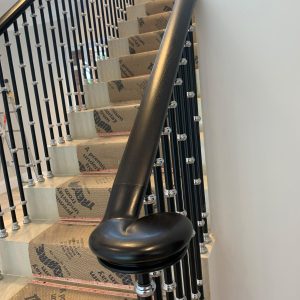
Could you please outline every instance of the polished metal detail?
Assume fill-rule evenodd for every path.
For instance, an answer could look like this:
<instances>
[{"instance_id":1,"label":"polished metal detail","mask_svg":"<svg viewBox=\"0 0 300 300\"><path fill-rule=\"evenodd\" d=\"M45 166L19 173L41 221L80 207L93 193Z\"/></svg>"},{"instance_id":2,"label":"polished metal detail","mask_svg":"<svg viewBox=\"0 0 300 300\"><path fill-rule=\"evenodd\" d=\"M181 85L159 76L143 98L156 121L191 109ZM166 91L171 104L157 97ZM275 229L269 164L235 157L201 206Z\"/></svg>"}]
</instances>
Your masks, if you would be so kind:
<instances>
[{"instance_id":1,"label":"polished metal detail","mask_svg":"<svg viewBox=\"0 0 300 300\"><path fill-rule=\"evenodd\" d=\"M138 284L138 282L135 283L135 291L136 293L139 297L144 298L151 297L154 293L156 289L156 285L154 281L152 279L150 284L146 286L142 286Z\"/></svg>"},{"instance_id":2,"label":"polished metal detail","mask_svg":"<svg viewBox=\"0 0 300 300\"><path fill-rule=\"evenodd\" d=\"M201 121L201 117L199 116L194 116L194 121L196 122L200 122Z\"/></svg>"},{"instance_id":3,"label":"polished metal detail","mask_svg":"<svg viewBox=\"0 0 300 300\"><path fill-rule=\"evenodd\" d=\"M194 185L196 186L201 185L202 181L200 178L196 178L198 179L194 179Z\"/></svg>"},{"instance_id":4,"label":"polished metal detail","mask_svg":"<svg viewBox=\"0 0 300 300\"><path fill-rule=\"evenodd\" d=\"M71 135L66 135L66 141L72 141L73 140Z\"/></svg>"},{"instance_id":5,"label":"polished metal detail","mask_svg":"<svg viewBox=\"0 0 300 300\"><path fill-rule=\"evenodd\" d=\"M163 271L153 271L155 272L151 272L150 275L151 277L155 278L156 276L156 278L161 276L162 272Z\"/></svg>"},{"instance_id":6,"label":"polished metal detail","mask_svg":"<svg viewBox=\"0 0 300 300\"><path fill-rule=\"evenodd\" d=\"M177 195L177 191L178 190L174 189L169 190L165 189L164 192L165 197L170 198L172 198L176 196Z\"/></svg>"},{"instance_id":7,"label":"polished metal detail","mask_svg":"<svg viewBox=\"0 0 300 300\"><path fill-rule=\"evenodd\" d=\"M174 299L179 300L187 300L187 297L185 296L182 298L177 298L177 297Z\"/></svg>"},{"instance_id":8,"label":"polished metal detail","mask_svg":"<svg viewBox=\"0 0 300 300\"><path fill-rule=\"evenodd\" d=\"M205 221L203 220L199 221L197 221L198 227L203 227L205 225Z\"/></svg>"},{"instance_id":9,"label":"polished metal detail","mask_svg":"<svg viewBox=\"0 0 300 300\"><path fill-rule=\"evenodd\" d=\"M59 137L58 139L58 143L61 144L65 143L65 141L63 137Z\"/></svg>"},{"instance_id":10,"label":"polished metal detail","mask_svg":"<svg viewBox=\"0 0 300 300\"><path fill-rule=\"evenodd\" d=\"M40 182L44 182L45 180L43 176L44 175L38 175L37 177L37 181Z\"/></svg>"},{"instance_id":11,"label":"polished metal detail","mask_svg":"<svg viewBox=\"0 0 300 300\"><path fill-rule=\"evenodd\" d=\"M31 218L30 220L29 216L24 216L23 220L23 224L27 224L31 223Z\"/></svg>"},{"instance_id":12,"label":"polished metal detail","mask_svg":"<svg viewBox=\"0 0 300 300\"><path fill-rule=\"evenodd\" d=\"M183 82L182 78L177 78L174 83L175 86L180 86L184 83Z\"/></svg>"},{"instance_id":13,"label":"polished metal detail","mask_svg":"<svg viewBox=\"0 0 300 300\"><path fill-rule=\"evenodd\" d=\"M53 171L47 171L47 176L46 174L47 178L53 178L54 176L52 172Z\"/></svg>"},{"instance_id":14,"label":"polished metal detail","mask_svg":"<svg viewBox=\"0 0 300 300\"><path fill-rule=\"evenodd\" d=\"M50 142L51 147L52 146L56 146L57 145L55 139L51 139ZM49 124L49 126L50 126L50 125Z\"/></svg>"},{"instance_id":15,"label":"polished metal detail","mask_svg":"<svg viewBox=\"0 0 300 300\"><path fill-rule=\"evenodd\" d=\"M154 164L154 167L162 167L164 163L164 159L162 158L157 158Z\"/></svg>"},{"instance_id":16,"label":"polished metal detail","mask_svg":"<svg viewBox=\"0 0 300 300\"><path fill-rule=\"evenodd\" d=\"M205 243L201 243L199 244L200 248L200 254L204 254L208 253L208 250L206 246L205 247Z\"/></svg>"},{"instance_id":17,"label":"polished metal detail","mask_svg":"<svg viewBox=\"0 0 300 300\"><path fill-rule=\"evenodd\" d=\"M176 213L183 215L183 216L187 216L187 211L185 210L181 211L179 211Z\"/></svg>"},{"instance_id":18,"label":"polished metal detail","mask_svg":"<svg viewBox=\"0 0 300 300\"><path fill-rule=\"evenodd\" d=\"M29 179L28 182L27 186L28 184L28 187L31 187L35 185L34 179Z\"/></svg>"},{"instance_id":19,"label":"polished metal detail","mask_svg":"<svg viewBox=\"0 0 300 300\"><path fill-rule=\"evenodd\" d=\"M187 92L187 98L189 98L190 99L195 97L195 92L193 91L189 91L191 92Z\"/></svg>"},{"instance_id":20,"label":"polished metal detail","mask_svg":"<svg viewBox=\"0 0 300 300\"><path fill-rule=\"evenodd\" d=\"M156 203L156 195L154 194L150 194L152 195L147 195L144 200L144 204L147 205L152 205Z\"/></svg>"},{"instance_id":21,"label":"polished metal detail","mask_svg":"<svg viewBox=\"0 0 300 300\"><path fill-rule=\"evenodd\" d=\"M197 294L193 294L192 292L192 298L190 299L195 300L200 299L201 295L201 294L199 291Z\"/></svg>"},{"instance_id":22,"label":"polished metal detail","mask_svg":"<svg viewBox=\"0 0 300 300\"><path fill-rule=\"evenodd\" d=\"M12 223L12 231L16 231L20 229L20 227L18 223L19 222L16 222Z\"/></svg>"},{"instance_id":23,"label":"polished metal detail","mask_svg":"<svg viewBox=\"0 0 300 300\"><path fill-rule=\"evenodd\" d=\"M202 212L202 218L208 218L209 214L208 212L204 212L203 214Z\"/></svg>"},{"instance_id":24,"label":"polished metal detail","mask_svg":"<svg viewBox=\"0 0 300 300\"><path fill-rule=\"evenodd\" d=\"M190 32L194 32L195 30L195 26L193 25L192 24L188 30Z\"/></svg>"},{"instance_id":25,"label":"polished metal detail","mask_svg":"<svg viewBox=\"0 0 300 300\"><path fill-rule=\"evenodd\" d=\"M173 281L171 284L168 284L164 282L162 286L162 288L165 292L169 293L174 291L175 290L177 285L176 286L176 282Z\"/></svg>"},{"instance_id":26,"label":"polished metal detail","mask_svg":"<svg viewBox=\"0 0 300 300\"><path fill-rule=\"evenodd\" d=\"M205 233L203 234L204 238L204 242L207 244L211 243L212 242L212 238L211 240L209 233Z\"/></svg>"},{"instance_id":27,"label":"polished metal detail","mask_svg":"<svg viewBox=\"0 0 300 300\"><path fill-rule=\"evenodd\" d=\"M186 58L182 58L180 62L179 63L180 66L184 66L187 65L188 61Z\"/></svg>"},{"instance_id":28,"label":"polished metal detail","mask_svg":"<svg viewBox=\"0 0 300 300\"><path fill-rule=\"evenodd\" d=\"M7 231L5 230L7 229L4 229L0 230L0 238L6 238L8 235Z\"/></svg>"},{"instance_id":29,"label":"polished metal detail","mask_svg":"<svg viewBox=\"0 0 300 300\"><path fill-rule=\"evenodd\" d=\"M173 109L177 108L177 103L174 99L173 102L172 100L169 106L169 109Z\"/></svg>"},{"instance_id":30,"label":"polished metal detail","mask_svg":"<svg viewBox=\"0 0 300 300\"><path fill-rule=\"evenodd\" d=\"M203 286L203 280L197 280L197 285L199 286Z\"/></svg>"},{"instance_id":31,"label":"polished metal detail","mask_svg":"<svg viewBox=\"0 0 300 300\"><path fill-rule=\"evenodd\" d=\"M184 134L177 134L177 139L179 142L186 141L187 140L187 136L184 132Z\"/></svg>"},{"instance_id":32,"label":"polished metal detail","mask_svg":"<svg viewBox=\"0 0 300 300\"><path fill-rule=\"evenodd\" d=\"M163 136L168 135L170 135L172 133L172 129L169 127L165 127L163 130L162 134Z\"/></svg>"},{"instance_id":33,"label":"polished metal detail","mask_svg":"<svg viewBox=\"0 0 300 300\"><path fill-rule=\"evenodd\" d=\"M193 157L188 157L190 158L186 158L186 164L191 165L189 164L194 164L195 162L195 158Z\"/></svg>"},{"instance_id":34,"label":"polished metal detail","mask_svg":"<svg viewBox=\"0 0 300 300\"><path fill-rule=\"evenodd\" d=\"M186 41L185 45L184 46L184 47L189 48L193 45L192 44L190 41Z\"/></svg>"}]
</instances>

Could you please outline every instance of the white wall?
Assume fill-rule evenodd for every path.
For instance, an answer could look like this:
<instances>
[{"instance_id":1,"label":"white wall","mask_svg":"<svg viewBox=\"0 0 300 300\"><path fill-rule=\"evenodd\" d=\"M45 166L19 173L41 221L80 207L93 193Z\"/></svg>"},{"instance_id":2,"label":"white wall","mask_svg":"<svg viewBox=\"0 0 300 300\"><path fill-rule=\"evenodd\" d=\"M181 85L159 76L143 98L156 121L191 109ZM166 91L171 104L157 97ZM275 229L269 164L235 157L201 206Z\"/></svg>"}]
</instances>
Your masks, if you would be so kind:
<instances>
[{"instance_id":1,"label":"white wall","mask_svg":"<svg viewBox=\"0 0 300 300\"><path fill-rule=\"evenodd\" d=\"M1 0L0 11L0 16L1 16L9 10L12 6L13 5L17 2L19 1L17 0Z\"/></svg>"},{"instance_id":2,"label":"white wall","mask_svg":"<svg viewBox=\"0 0 300 300\"><path fill-rule=\"evenodd\" d=\"M300 243L300 177L299 173L300 157L300 2L295 0L253 0L249 1L233 0L199 0L197 11L198 15L200 50L200 63L206 145L206 151L213 231L217 238L215 258L211 271L213 300L300 300L299 276L300 272L300 259L299 255Z\"/></svg>"}]
</instances>

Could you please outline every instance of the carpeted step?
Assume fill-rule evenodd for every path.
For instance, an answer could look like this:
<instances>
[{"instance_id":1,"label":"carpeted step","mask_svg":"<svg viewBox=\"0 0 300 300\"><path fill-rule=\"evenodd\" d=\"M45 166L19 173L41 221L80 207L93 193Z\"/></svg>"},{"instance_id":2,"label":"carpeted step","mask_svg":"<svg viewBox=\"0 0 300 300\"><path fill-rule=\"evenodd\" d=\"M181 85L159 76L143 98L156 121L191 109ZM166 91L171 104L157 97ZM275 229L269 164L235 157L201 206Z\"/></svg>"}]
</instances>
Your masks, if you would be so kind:
<instances>
[{"instance_id":1,"label":"carpeted step","mask_svg":"<svg viewBox=\"0 0 300 300\"><path fill-rule=\"evenodd\" d=\"M72 112L69 116L70 127L72 136L75 139L83 139L96 138L97 136L114 135L127 135L131 130L137 114L140 105L136 102L129 102L128 104L122 105L117 105L105 107L97 109L93 109L77 112Z\"/></svg>"},{"instance_id":2,"label":"carpeted step","mask_svg":"<svg viewBox=\"0 0 300 300\"><path fill-rule=\"evenodd\" d=\"M134 77L139 76L150 74L154 65L158 51L158 50L151 51L123 56L118 58L114 58L103 60L98 60L97 64L99 79L104 82L126 78ZM195 58L196 68L198 68L198 57L196 54ZM195 53L197 53L197 44L195 44Z\"/></svg>"},{"instance_id":3,"label":"carpeted step","mask_svg":"<svg viewBox=\"0 0 300 300\"><path fill-rule=\"evenodd\" d=\"M142 17L161 13L165 12L172 11L172 9L174 4L174 0L161 0L157 1L153 1L140 4L128 7L127 10L127 19L129 20L133 20L139 17Z\"/></svg>"},{"instance_id":4,"label":"carpeted step","mask_svg":"<svg viewBox=\"0 0 300 300\"><path fill-rule=\"evenodd\" d=\"M104 215L108 200L115 176L115 174L103 174L99 175L91 175L77 176L64 183L57 187L56 192L56 197L60 219L87 219L100 220Z\"/></svg>"},{"instance_id":5,"label":"carpeted step","mask_svg":"<svg viewBox=\"0 0 300 300\"><path fill-rule=\"evenodd\" d=\"M151 32L165 29L168 23L169 19L171 15L171 11L144 17L140 17L134 20L119 22L119 34L121 38L143 33Z\"/></svg>"},{"instance_id":6,"label":"carpeted step","mask_svg":"<svg viewBox=\"0 0 300 300\"><path fill-rule=\"evenodd\" d=\"M126 275L109 271L100 265L94 254L89 250L88 240L91 233L95 228L95 225L75 225L56 223L32 240L29 244L29 255L32 272L36 277L53 277L60 280L75 279L87 282L92 281L109 283L107 284L129 285L133 285L133 279L130 275Z\"/></svg>"},{"instance_id":7,"label":"carpeted step","mask_svg":"<svg viewBox=\"0 0 300 300\"><path fill-rule=\"evenodd\" d=\"M90 300L119 300L136 299L135 295L131 293L110 291L92 288L86 288L82 287L51 283L34 281L34 282L28 284L20 291L14 296L9 300L83 300L81 299Z\"/></svg>"},{"instance_id":8,"label":"carpeted step","mask_svg":"<svg viewBox=\"0 0 300 300\"><path fill-rule=\"evenodd\" d=\"M101 108L112 105L121 105L130 101L140 101L146 87L150 75L142 75L144 76L139 76L106 82L96 82L85 85L85 90L87 99L86 100L87 105L89 109L96 108Z\"/></svg>"}]
</instances>

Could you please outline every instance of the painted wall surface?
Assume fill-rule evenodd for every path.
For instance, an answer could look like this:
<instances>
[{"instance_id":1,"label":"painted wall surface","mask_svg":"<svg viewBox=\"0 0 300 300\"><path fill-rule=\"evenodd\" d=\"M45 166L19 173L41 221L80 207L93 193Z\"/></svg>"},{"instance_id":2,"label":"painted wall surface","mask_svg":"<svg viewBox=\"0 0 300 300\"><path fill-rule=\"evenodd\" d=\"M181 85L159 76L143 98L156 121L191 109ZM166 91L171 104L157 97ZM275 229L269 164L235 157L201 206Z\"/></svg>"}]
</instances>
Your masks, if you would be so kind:
<instances>
[{"instance_id":1,"label":"painted wall surface","mask_svg":"<svg viewBox=\"0 0 300 300\"><path fill-rule=\"evenodd\" d=\"M300 177L299 173L300 155L300 2L295 0L254 0L250 1L230 0L199 0L197 8L198 36L200 47L200 63L206 151L212 221L212 229L216 237L215 255L211 264L211 278L212 300L300 300L300 286L299 282L300 266L299 250L300 246L300 217Z\"/></svg>"},{"instance_id":2,"label":"painted wall surface","mask_svg":"<svg viewBox=\"0 0 300 300\"><path fill-rule=\"evenodd\" d=\"M1 0L0 11L0 16L1 16L9 10L9 8L17 2L19 1L16 0Z\"/></svg>"}]
</instances>

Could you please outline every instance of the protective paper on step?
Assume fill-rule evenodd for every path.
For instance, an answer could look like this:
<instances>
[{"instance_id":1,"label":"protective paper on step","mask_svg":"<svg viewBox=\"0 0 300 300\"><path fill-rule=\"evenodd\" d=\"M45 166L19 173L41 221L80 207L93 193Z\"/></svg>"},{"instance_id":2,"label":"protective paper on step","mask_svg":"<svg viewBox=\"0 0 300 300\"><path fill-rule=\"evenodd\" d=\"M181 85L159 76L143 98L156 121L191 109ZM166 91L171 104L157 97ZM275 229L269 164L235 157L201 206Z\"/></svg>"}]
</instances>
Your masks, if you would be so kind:
<instances>
[{"instance_id":1,"label":"protective paper on step","mask_svg":"<svg viewBox=\"0 0 300 300\"><path fill-rule=\"evenodd\" d=\"M174 1L172 0L166 0L157 2L154 1L145 3L145 9L146 15L150 15L159 14L159 13L172 11L173 5L174 5Z\"/></svg>"},{"instance_id":2,"label":"protective paper on step","mask_svg":"<svg viewBox=\"0 0 300 300\"><path fill-rule=\"evenodd\" d=\"M107 171L116 170L119 166L120 161L122 157L127 141L128 137L124 136L118 137L105 137L93 139L78 145L77 150L77 154L79 165L80 172L87 173L91 173L103 171Z\"/></svg>"},{"instance_id":3,"label":"protective paper on step","mask_svg":"<svg viewBox=\"0 0 300 300\"><path fill-rule=\"evenodd\" d=\"M97 133L100 135L113 134L120 134L124 133L128 134L131 130L137 114L140 105L134 105L129 105L123 106L115 106L103 109L94 109L94 119Z\"/></svg>"},{"instance_id":4,"label":"protective paper on step","mask_svg":"<svg viewBox=\"0 0 300 300\"><path fill-rule=\"evenodd\" d=\"M108 87L109 95L111 103L118 104L122 104L120 103L135 100L141 100L148 82L149 76L150 75L144 75L146 76L142 76L113 81L108 82Z\"/></svg>"},{"instance_id":5,"label":"protective paper on step","mask_svg":"<svg viewBox=\"0 0 300 300\"><path fill-rule=\"evenodd\" d=\"M129 46L129 50L130 54L134 54L139 53L155 50L158 50L160 46L164 34L164 30L159 30L161 31L148 32L150 33L136 35L128 38Z\"/></svg>"},{"instance_id":6,"label":"protective paper on step","mask_svg":"<svg viewBox=\"0 0 300 300\"><path fill-rule=\"evenodd\" d=\"M171 12L164 12L166 13L162 13L149 16L145 17L138 18L138 23L139 33L143 33L161 30L166 28L167 25L170 17L171 16Z\"/></svg>"},{"instance_id":7,"label":"protective paper on step","mask_svg":"<svg viewBox=\"0 0 300 300\"><path fill-rule=\"evenodd\" d=\"M95 226L89 225L69 225L56 223L29 243L29 254L31 266L33 274L63 278L77 279L87 281L103 282L116 284L129 285L133 285L133 279L130 275L126 275L112 272L100 265L95 255L90 250L88 244L88 240L91 233L95 228Z\"/></svg>"},{"instance_id":8,"label":"protective paper on step","mask_svg":"<svg viewBox=\"0 0 300 300\"><path fill-rule=\"evenodd\" d=\"M60 218L89 219L101 219L104 215L108 200L115 176L114 174L104 174L106 175L88 176L79 176L75 177L61 185L56 190L56 197Z\"/></svg>"}]
</instances>

